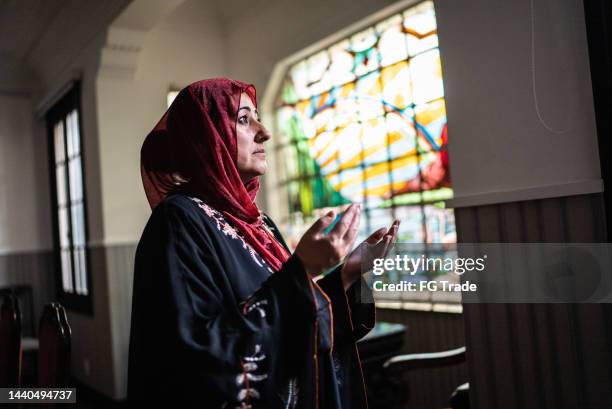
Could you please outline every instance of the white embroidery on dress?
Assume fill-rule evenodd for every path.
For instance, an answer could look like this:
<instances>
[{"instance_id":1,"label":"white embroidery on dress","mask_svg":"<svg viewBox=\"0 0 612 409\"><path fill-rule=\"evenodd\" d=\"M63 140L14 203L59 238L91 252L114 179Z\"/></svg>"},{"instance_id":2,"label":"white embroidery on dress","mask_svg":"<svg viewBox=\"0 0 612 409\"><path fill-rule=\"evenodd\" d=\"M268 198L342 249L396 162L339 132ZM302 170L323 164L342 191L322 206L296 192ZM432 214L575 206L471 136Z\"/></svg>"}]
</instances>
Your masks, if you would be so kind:
<instances>
[{"instance_id":1,"label":"white embroidery on dress","mask_svg":"<svg viewBox=\"0 0 612 409\"><path fill-rule=\"evenodd\" d=\"M260 373L259 374L255 373L259 368L259 364L267 357L262 351L261 344L255 344L254 354L243 356L241 364L243 372L236 377L236 383L242 389L239 389L236 399L241 402L237 409L248 408L252 407L248 402L249 398L260 399L260 393L252 384L256 382L260 382L267 379L268 375Z\"/></svg>"},{"instance_id":2,"label":"white embroidery on dress","mask_svg":"<svg viewBox=\"0 0 612 409\"><path fill-rule=\"evenodd\" d=\"M262 348L261 344L255 344L255 349L253 355L247 355L241 358L241 364L242 372L236 376L236 383L240 388L237 394L236 398L239 403L234 409L251 409L252 406L248 399L260 399L260 393L253 385L253 383L264 381L269 376L264 373L256 373L259 369L259 365L266 359L266 355L262 352ZM194 202L211 218L215 221L217 229L227 236L232 238L241 240L243 248L247 250L255 262L260 266L267 263L259 255L246 241L235 228L228 223L222 213L211 207L198 198L192 197L188 197ZM267 299L256 300L252 297L241 303L243 315L248 315L251 311L256 310L262 319L266 317L266 312L264 308L268 303ZM297 380L291 380L289 386L287 408L294 408L297 401ZM275 273L268 265L266 267L270 273Z\"/></svg>"},{"instance_id":3,"label":"white embroidery on dress","mask_svg":"<svg viewBox=\"0 0 612 409\"><path fill-rule=\"evenodd\" d=\"M194 202L211 218L215 221L217 229L227 236L232 238L241 240L243 248L247 250L253 259L258 265L263 267L263 264L267 264L239 233L236 229L227 222L223 214L205 203L201 199L194 197L188 197ZM266 266L269 271L273 272L268 265Z\"/></svg>"},{"instance_id":4,"label":"white embroidery on dress","mask_svg":"<svg viewBox=\"0 0 612 409\"><path fill-rule=\"evenodd\" d=\"M267 305L268 301L265 299L254 302L251 301L253 300L246 301L248 302L244 305L243 312L245 315L249 313L254 309L256 309L259 313L262 319L266 317L266 313L264 309L260 306Z\"/></svg>"},{"instance_id":5,"label":"white embroidery on dress","mask_svg":"<svg viewBox=\"0 0 612 409\"><path fill-rule=\"evenodd\" d=\"M288 389L287 394L287 398L286 402L285 409L293 409L297 407L298 389L297 378L294 378L290 379L287 387Z\"/></svg>"}]
</instances>

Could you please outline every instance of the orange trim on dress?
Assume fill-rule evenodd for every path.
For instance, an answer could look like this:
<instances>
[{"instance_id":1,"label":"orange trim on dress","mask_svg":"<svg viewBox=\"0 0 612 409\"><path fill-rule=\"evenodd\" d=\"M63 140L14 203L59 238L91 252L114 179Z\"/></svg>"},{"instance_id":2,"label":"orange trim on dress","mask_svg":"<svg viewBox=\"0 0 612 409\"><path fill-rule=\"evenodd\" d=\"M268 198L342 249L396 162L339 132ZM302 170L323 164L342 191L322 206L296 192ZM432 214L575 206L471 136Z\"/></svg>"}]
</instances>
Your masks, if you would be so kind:
<instances>
[{"instance_id":1,"label":"orange trim on dress","mask_svg":"<svg viewBox=\"0 0 612 409\"><path fill-rule=\"evenodd\" d=\"M314 353L315 377L315 408L319 408L319 400L318 393L319 395L318 362L318 304L315 292L314 293L313 283L314 283L310 277L308 277L309 285L314 301L315 307L315 326L313 339Z\"/></svg>"},{"instance_id":2,"label":"orange trim on dress","mask_svg":"<svg viewBox=\"0 0 612 409\"><path fill-rule=\"evenodd\" d=\"M325 292L318 284L317 282L313 281L313 283L320 291L327 301L329 306L330 322L331 332L330 330L331 335L331 339L330 358L332 355L334 343L334 320L332 302L328 295Z\"/></svg>"}]
</instances>

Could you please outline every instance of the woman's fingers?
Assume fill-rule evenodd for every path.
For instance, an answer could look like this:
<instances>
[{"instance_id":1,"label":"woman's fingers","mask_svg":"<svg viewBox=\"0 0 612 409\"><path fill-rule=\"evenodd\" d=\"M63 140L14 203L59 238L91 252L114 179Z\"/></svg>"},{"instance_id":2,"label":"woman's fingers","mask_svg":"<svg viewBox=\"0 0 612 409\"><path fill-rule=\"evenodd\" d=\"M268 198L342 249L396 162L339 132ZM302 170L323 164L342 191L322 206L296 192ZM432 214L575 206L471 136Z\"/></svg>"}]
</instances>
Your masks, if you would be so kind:
<instances>
[{"instance_id":1,"label":"woman's fingers","mask_svg":"<svg viewBox=\"0 0 612 409\"><path fill-rule=\"evenodd\" d=\"M303 259L311 261L310 270L322 271L341 260L350 252L358 235L361 212L361 205L353 203L349 206L340 219L330 230L326 236L323 231L329 229L335 218L335 212L332 210L317 220L306 233L296 248L296 253L303 253ZM391 227L378 229L365 240L363 244L372 245L372 251L364 251L369 252L370 256L376 257L381 255L385 258L397 235L399 220L395 220ZM360 260L363 255L361 250L353 259Z\"/></svg>"},{"instance_id":2,"label":"woman's fingers","mask_svg":"<svg viewBox=\"0 0 612 409\"><path fill-rule=\"evenodd\" d=\"M401 222L400 220L395 220L395 224L392 236L393 236L392 241L392 243L395 243L397 237L398 229L399 231L399 226Z\"/></svg>"},{"instance_id":3,"label":"woman's fingers","mask_svg":"<svg viewBox=\"0 0 612 409\"><path fill-rule=\"evenodd\" d=\"M319 218L307 231L305 234L309 234L310 233L315 234L319 234L323 232L334 220L336 216L336 212L332 209L324 215Z\"/></svg>"},{"instance_id":4,"label":"woman's fingers","mask_svg":"<svg viewBox=\"0 0 612 409\"><path fill-rule=\"evenodd\" d=\"M361 214L360 208L358 208L352 220L346 233L343 238L348 251L351 249L357 237L359 230L359 226Z\"/></svg>"},{"instance_id":5,"label":"woman's fingers","mask_svg":"<svg viewBox=\"0 0 612 409\"><path fill-rule=\"evenodd\" d=\"M390 249L395 241L400 222L400 221L396 219L393 223L387 234L384 238L385 242L385 244L383 252L383 257L386 257Z\"/></svg>"},{"instance_id":6,"label":"woman's fingers","mask_svg":"<svg viewBox=\"0 0 612 409\"><path fill-rule=\"evenodd\" d=\"M351 226L352 223L357 212L360 211L360 204L352 203L342 216L338 222L332 229L329 233L330 237L343 238Z\"/></svg>"}]
</instances>

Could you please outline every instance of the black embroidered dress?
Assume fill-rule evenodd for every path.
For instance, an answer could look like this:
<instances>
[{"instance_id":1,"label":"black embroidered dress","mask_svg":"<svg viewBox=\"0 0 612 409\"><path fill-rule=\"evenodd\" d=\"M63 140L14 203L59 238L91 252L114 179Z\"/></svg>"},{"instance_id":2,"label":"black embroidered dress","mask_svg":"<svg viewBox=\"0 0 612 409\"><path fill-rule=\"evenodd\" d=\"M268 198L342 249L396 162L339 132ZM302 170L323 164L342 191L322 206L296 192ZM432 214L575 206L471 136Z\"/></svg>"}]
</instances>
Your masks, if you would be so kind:
<instances>
[{"instance_id":1,"label":"black embroidered dress","mask_svg":"<svg viewBox=\"0 0 612 409\"><path fill-rule=\"evenodd\" d=\"M200 200L183 194L172 194L154 209L141 238L136 252L128 372L128 398L130 402L174 402L174 407L227 408L367 408L365 389L355 342L369 332L375 322L374 303L359 302L357 296L364 281L358 281L345 294L338 267L316 283L308 277L299 258L293 254L275 273L225 219L223 215ZM287 247L275 224L264 214L265 223L282 244Z\"/></svg>"}]
</instances>

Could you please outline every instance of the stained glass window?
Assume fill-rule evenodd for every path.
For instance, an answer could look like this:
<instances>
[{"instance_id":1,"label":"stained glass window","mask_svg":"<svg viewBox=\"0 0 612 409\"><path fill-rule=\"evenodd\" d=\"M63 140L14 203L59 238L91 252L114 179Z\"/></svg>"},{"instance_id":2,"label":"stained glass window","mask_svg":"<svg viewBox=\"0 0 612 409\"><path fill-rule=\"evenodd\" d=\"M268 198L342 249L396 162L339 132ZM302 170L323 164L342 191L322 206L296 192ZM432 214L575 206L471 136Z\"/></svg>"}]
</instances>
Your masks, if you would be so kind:
<instances>
[{"instance_id":1,"label":"stained glass window","mask_svg":"<svg viewBox=\"0 0 612 409\"><path fill-rule=\"evenodd\" d=\"M360 240L378 228L390 225L394 218L401 219L398 241L422 244L455 243L456 236L453 211L445 206L445 200L452 198L448 163L445 101L434 6L431 1L425 1L387 18L315 53L289 67L276 102L276 138L281 177L280 188L288 203L288 217L281 221L290 245L294 246L308 226L330 208L339 208L351 202L361 202L363 206Z\"/></svg>"}]
</instances>

